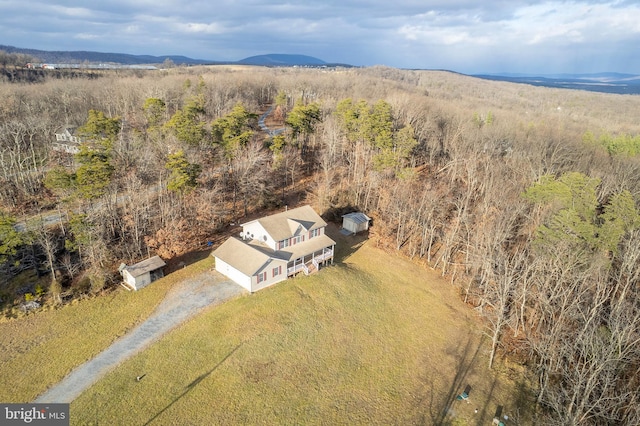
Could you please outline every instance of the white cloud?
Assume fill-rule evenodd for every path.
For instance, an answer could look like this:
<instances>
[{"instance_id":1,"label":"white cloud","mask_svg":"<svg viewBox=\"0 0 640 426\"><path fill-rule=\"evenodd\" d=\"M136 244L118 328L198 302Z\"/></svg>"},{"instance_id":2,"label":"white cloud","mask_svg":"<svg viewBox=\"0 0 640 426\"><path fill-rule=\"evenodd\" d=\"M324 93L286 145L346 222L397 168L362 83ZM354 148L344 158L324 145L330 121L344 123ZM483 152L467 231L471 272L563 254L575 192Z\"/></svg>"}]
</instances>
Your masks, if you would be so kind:
<instances>
[{"instance_id":1,"label":"white cloud","mask_svg":"<svg viewBox=\"0 0 640 426\"><path fill-rule=\"evenodd\" d=\"M95 50L158 55L173 53L199 58L231 60L262 53L304 53L326 60L368 65L381 63L402 67L448 68L466 72L539 67L575 68L590 67L597 61L616 71L640 72L640 7L636 1L576 0L483 0L342 0L311 1L305 0L220 0L213 2L205 0L113 0L95 3L84 0L0 0L0 28L14 28L3 32L3 44L49 50Z\"/></svg>"},{"instance_id":2,"label":"white cloud","mask_svg":"<svg viewBox=\"0 0 640 426\"><path fill-rule=\"evenodd\" d=\"M136 24L131 24L133 25L127 25L124 30L125 33L130 34L138 34L141 32L141 28L140 26Z\"/></svg>"},{"instance_id":3,"label":"white cloud","mask_svg":"<svg viewBox=\"0 0 640 426\"><path fill-rule=\"evenodd\" d=\"M466 44L467 45L488 45L492 43L491 38L486 36L475 36L464 29L406 25L399 28L398 33L409 41L413 41L433 46L438 45L446 46Z\"/></svg>"},{"instance_id":4,"label":"white cloud","mask_svg":"<svg viewBox=\"0 0 640 426\"><path fill-rule=\"evenodd\" d=\"M564 44L598 42L604 37L616 39L623 39L628 38L640 32L640 24L637 19L640 14L640 8L636 6L621 8L617 7L613 4L591 4L584 2L549 2L538 5L528 6L518 10L513 20L509 22L508 27L522 44L559 43Z\"/></svg>"},{"instance_id":5,"label":"white cloud","mask_svg":"<svg viewBox=\"0 0 640 426\"><path fill-rule=\"evenodd\" d=\"M84 18L82 19L90 18L94 16L94 12L92 10L82 7L68 7L53 5L51 7L53 14L60 14L67 17L74 18Z\"/></svg>"},{"instance_id":6,"label":"white cloud","mask_svg":"<svg viewBox=\"0 0 640 426\"><path fill-rule=\"evenodd\" d=\"M81 40L94 40L99 38L101 37L95 34L85 33L78 33L74 35L74 38Z\"/></svg>"},{"instance_id":7,"label":"white cloud","mask_svg":"<svg viewBox=\"0 0 640 426\"><path fill-rule=\"evenodd\" d=\"M182 32L191 33L214 34L220 34L225 32L225 27L215 22L209 23L202 23L190 22L188 23L176 23L173 25L178 31Z\"/></svg>"}]
</instances>

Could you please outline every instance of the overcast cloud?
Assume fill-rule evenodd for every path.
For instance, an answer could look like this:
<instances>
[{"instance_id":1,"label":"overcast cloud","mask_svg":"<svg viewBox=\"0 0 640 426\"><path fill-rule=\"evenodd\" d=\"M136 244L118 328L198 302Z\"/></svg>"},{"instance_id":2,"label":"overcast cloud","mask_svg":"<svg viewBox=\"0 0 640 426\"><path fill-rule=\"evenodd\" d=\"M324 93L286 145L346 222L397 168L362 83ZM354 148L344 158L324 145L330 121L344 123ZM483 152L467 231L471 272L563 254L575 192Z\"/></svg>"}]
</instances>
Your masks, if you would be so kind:
<instances>
[{"instance_id":1,"label":"overcast cloud","mask_svg":"<svg viewBox=\"0 0 640 426\"><path fill-rule=\"evenodd\" d=\"M373 0L286 1L252 0L181 1L173 0L44 0L40 1L0 0L0 44L45 50L84 50L138 54L163 55L174 54L209 60L237 60L254 55L272 53L306 54L330 62L339 62L357 65L384 65L405 68L448 69L465 73L498 72L545 73L617 71L640 74L640 7L636 0L618 1L581 0L572 1L486 0Z\"/></svg>"}]
</instances>

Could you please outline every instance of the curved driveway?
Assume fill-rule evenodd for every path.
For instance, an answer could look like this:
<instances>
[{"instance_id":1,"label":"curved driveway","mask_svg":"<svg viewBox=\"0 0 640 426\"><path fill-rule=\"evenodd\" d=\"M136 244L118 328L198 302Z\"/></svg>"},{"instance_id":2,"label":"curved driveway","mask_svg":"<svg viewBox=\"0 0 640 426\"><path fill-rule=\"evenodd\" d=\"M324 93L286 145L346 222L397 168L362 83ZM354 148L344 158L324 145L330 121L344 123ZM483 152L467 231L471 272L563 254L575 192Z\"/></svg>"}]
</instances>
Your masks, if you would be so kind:
<instances>
[{"instance_id":1,"label":"curved driveway","mask_svg":"<svg viewBox=\"0 0 640 426\"><path fill-rule=\"evenodd\" d=\"M268 134L268 136L272 137L278 135L282 133L286 130L286 128L272 129L270 129L266 126L265 121L266 117L275 109L274 105L270 106L268 110L260 116L258 120L258 124L262 131L263 131Z\"/></svg>"},{"instance_id":2,"label":"curved driveway","mask_svg":"<svg viewBox=\"0 0 640 426\"><path fill-rule=\"evenodd\" d=\"M59 383L48 390L37 398L34 402L39 403L69 403L109 371L125 360L138 352L179 324L192 317L206 307L220 303L245 292L241 287L215 271L207 271L181 283L172 288L163 301L149 318L126 335L116 341L104 351L91 360L76 368Z\"/></svg>"}]
</instances>

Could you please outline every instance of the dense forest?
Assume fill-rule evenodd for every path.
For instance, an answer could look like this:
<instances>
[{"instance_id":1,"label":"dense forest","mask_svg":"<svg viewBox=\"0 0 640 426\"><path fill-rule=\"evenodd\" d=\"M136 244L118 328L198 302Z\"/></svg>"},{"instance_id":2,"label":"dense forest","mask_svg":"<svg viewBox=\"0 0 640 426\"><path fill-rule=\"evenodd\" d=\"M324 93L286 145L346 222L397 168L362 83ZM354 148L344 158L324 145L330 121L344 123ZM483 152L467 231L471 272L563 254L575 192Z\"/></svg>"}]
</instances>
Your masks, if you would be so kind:
<instances>
[{"instance_id":1,"label":"dense forest","mask_svg":"<svg viewBox=\"0 0 640 426\"><path fill-rule=\"evenodd\" d=\"M308 202L330 221L355 208L374 218L371 238L380 246L436 268L459 289L460 297L482 317L491 346L490 365L503 356L526 366L542 415L548 424L640 424L640 294L640 98L486 81L446 72L398 70L382 67L355 69L310 69L213 66L151 71L115 71L90 78L46 78L35 84L0 81L0 303L6 318L18 315L26 300L54 306L74 298L103 294L118 284L118 264L138 261L156 253L169 261L223 239L243 217ZM55 134L71 126L83 142L75 155L54 149ZM258 116L273 106L267 124L287 130L272 137L259 129Z\"/></svg>"}]
</instances>

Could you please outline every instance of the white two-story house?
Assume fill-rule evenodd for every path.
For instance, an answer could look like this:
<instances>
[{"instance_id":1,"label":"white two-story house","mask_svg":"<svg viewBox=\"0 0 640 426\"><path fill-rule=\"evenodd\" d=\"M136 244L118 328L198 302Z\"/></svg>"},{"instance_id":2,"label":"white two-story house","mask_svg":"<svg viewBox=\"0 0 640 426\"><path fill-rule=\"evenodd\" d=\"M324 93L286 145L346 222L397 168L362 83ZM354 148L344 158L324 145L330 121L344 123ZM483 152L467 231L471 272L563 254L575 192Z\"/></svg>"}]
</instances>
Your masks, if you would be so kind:
<instances>
[{"instance_id":1,"label":"white two-story house","mask_svg":"<svg viewBox=\"0 0 640 426\"><path fill-rule=\"evenodd\" d=\"M300 272L308 274L333 261L335 242L325 234L326 222L309 206L304 206L241 224L242 230L239 238L231 237L212 253L215 258L215 269L251 292L256 291L284 280Z\"/></svg>"},{"instance_id":2,"label":"white two-story house","mask_svg":"<svg viewBox=\"0 0 640 426\"><path fill-rule=\"evenodd\" d=\"M79 153L80 149L79 148L81 143L83 142L81 138L75 135L75 126L63 126L58 133L55 133L56 141L52 145L52 149L56 151L65 152L71 154L75 154Z\"/></svg>"}]
</instances>

